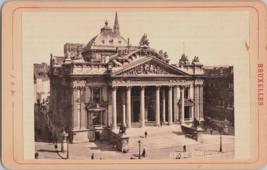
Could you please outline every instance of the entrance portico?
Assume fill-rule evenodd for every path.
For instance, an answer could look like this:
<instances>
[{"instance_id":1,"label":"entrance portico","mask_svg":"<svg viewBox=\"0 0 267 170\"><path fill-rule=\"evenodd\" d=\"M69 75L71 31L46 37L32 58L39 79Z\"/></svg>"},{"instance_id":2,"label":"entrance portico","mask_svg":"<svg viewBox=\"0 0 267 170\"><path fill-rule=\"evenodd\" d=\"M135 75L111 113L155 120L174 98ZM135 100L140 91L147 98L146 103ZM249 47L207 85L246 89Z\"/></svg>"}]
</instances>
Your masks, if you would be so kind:
<instances>
[{"instance_id":1,"label":"entrance portico","mask_svg":"<svg viewBox=\"0 0 267 170\"><path fill-rule=\"evenodd\" d=\"M193 122L194 111L194 99L190 98L190 96L185 96L185 90L187 90L186 94L190 94L190 91L192 86L188 84L193 82L191 81L186 81L180 82L173 86L173 82L168 82L167 81L165 85L163 80L160 85L161 86L155 84L154 86L146 86L142 85L145 81L138 86L134 83L123 86L124 83L117 81L113 83L112 90L112 121L111 123L113 128L116 129L121 123L125 123L128 128L132 127L131 123L139 121L141 128L145 126L145 122L151 121L155 121L155 126L160 126L160 121L164 122L167 121L169 126L175 122L179 122L182 124L186 122ZM122 100L120 105L117 104L118 100ZM117 91L118 88L122 89L119 94ZM200 100L199 96L196 96L199 98L196 100ZM119 112L117 107L120 107ZM126 94L125 98L120 96L124 96ZM176 99L176 102L173 101ZM167 94L165 93L167 90Z\"/></svg>"}]
</instances>

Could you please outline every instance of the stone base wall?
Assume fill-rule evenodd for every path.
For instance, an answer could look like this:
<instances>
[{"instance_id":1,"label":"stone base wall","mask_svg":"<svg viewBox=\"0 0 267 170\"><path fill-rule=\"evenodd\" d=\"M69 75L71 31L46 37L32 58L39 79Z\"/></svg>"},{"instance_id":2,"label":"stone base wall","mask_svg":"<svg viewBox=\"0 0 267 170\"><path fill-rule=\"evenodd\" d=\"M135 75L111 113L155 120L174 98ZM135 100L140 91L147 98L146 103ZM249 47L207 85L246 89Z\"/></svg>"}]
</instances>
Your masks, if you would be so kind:
<instances>
[{"instance_id":1,"label":"stone base wall","mask_svg":"<svg viewBox=\"0 0 267 170\"><path fill-rule=\"evenodd\" d=\"M113 145L116 146L117 149L123 152L123 150L126 150L126 152L130 150L128 143L129 145L129 138L128 136L124 136L119 134L114 133L110 128L108 131L109 138L109 142Z\"/></svg>"},{"instance_id":2,"label":"stone base wall","mask_svg":"<svg viewBox=\"0 0 267 170\"><path fill-rule=\"evenodd\" d=\"M108 139L108 133L107 129L101 128L97 129L92 129L88 130L90 129L84 130L76 130L72 131L72 143L89 142L95 141L96 139L96 132L99 132L99 140L104 140Z\"/></svg>"}]
</instances>

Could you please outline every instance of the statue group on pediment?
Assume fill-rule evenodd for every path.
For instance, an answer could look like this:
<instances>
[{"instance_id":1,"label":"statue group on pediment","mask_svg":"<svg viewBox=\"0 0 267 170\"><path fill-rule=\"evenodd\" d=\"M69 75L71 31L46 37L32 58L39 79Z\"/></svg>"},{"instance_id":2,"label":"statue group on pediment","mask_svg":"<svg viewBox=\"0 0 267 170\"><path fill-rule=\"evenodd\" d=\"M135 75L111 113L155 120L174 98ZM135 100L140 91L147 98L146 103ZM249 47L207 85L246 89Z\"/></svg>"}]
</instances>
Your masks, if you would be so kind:
<instances>
[{"instance_id":1,"label":"statue group on pediment","mask_svg":"<svg viewBox=\"0 0 267 170\"><path fill-rule=\"evenodd\" d=\"M189 65L190 63L188 59L188 55L187 57L184 53L181 57L180 61L179 59L179 63L180 67L182 65Z\"/></svg>"},{"instance_id":2,"label":"statue group on pediment","mask_svg":"<svg viewBox=\"0 0 267 170\"><path fill-rule=\"evenodd\" d=\"M141 47L142 46L149 46L149 39L148 41L147 36L148 35L144 34L139 43Z\"/></svg>"},{"instance_id":3,"label":"statue group on pediment","mask_svg":"<svg viewBox=\"0 0 267 170\"><path fill-rule=\"evenodd\" d=\"M195 56L194 57L194 58L192 62L192 63L197 62L199 62L199 57Z\"/></svg>"},{"instance_id":4,"label":"statue group on pediment","mask_svg":"<svg viewBox=\"0 0 267 170\"><path fill-rule=\"evenodd\" d=\"M160 50L159 53L161 57L167 59L168 57L168 56L167 52L163 53L163 50Z\"/></svg>"},{"instance_id":5,"label":"statue group on pediment","mask_svg":"<svg viewBox=\"0 0 267 170\"><path fill-rule=\"evenodd\" d=\"M170 74L170 73L163 69L159 66L152 64L144 64L146 65L141 65L130 70L124 73L125 74L137 75L138 74Z\"/></svg>"}]
</instances>

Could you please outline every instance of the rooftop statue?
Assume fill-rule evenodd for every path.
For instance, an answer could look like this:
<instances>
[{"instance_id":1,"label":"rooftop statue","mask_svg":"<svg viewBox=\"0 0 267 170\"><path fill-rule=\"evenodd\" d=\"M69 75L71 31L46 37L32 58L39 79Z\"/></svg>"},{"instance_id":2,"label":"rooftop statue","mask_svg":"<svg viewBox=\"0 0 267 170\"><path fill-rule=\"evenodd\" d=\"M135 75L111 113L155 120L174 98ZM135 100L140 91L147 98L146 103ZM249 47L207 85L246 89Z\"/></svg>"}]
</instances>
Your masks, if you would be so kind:
<instances>
[{"instance_id":1,"label":"rooftop statue","mask_svg":"<svg viewBox=\"0 0 267 170\"><path fill-rule=\"evenodd\" d=\"M80 51L79 54L74 57L74 60L81 60L82 59L83 61L83 57Z\"/></svg>"},{"instance_id":2,"label":"rooftop statue","mask_svg":"<svg viewBox=\"0 0 267 170\"><path fill-rule=\"evenodd\" d=\"M162 57L164 55L162 50L160 50L159 53Z\"/></svg>"},{"instance_id":3,"label":"rooftop statue","mask_svg":"<svg viewBox=\"0 0 267 170\"><path fill-rule=\"evenodd\" d=\"M199 58L196 56L195 56L192 62L192 63L197 62L199 62Z\"/></svg>"},{"instance_id":4,"label":"rooftop statue","mask_svg":"<svg viewBox=\"0 0 267 170\"><path fill-rule=\"evenodd\" d=\"M182 65L186 65L190 64L190 63L187 56L186 57L184 53L179 61L179 65L181 66Z\"/></svg>"},{"instance_id":5,"label":"rooftop statue","mask_svg":"<svg viewBox=\"0 0 267 170\"><path fill-rule=\"evenodd\" d=\"M149 39L148 41L147 36L145 33L139 43L141 47L142 46L149 46Z\"/></svg>"},{"instance_id":6,"label":"rooftop statue","mask_svg":"<svg viewBox=\"0 0 267 170\"><path fill-rule=\"evenodd\" d=\"M68 51L66 51L65 56L66 59L71 59L71 53Z\"/></svg>"},{"instance_id":7,"label":"rooftop statue","mask_svg":"<svg viewBox=\"0 0 267 170\"><path fill-rule=\"evenodd\" d=\"M168 55L166 51L164 54L164 58L168 59L166 58L168 58Z\"/></svg>"}]
</instances>

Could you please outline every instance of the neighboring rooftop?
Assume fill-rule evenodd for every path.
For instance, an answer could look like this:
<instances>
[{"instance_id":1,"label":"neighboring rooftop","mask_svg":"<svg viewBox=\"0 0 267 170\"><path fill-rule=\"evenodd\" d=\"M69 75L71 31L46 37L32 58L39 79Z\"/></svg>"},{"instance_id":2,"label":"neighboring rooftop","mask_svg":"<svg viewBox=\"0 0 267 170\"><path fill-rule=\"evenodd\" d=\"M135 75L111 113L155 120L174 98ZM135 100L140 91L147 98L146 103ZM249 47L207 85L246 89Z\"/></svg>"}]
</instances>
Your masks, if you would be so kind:
<instances>
[{"instance_id":1,"label":"neighboring rooftop","mask_svg":"<svg viewBox=\"0 0 267 170\"><path fill-rule=\"evenodd\" d=\"M230 66L225 65L221 66L205 66L204 69L204 75L208 76L206 77L219 78L223 78L232 77L233 75L233 66Z\"/></svg>"}]
</instances>

